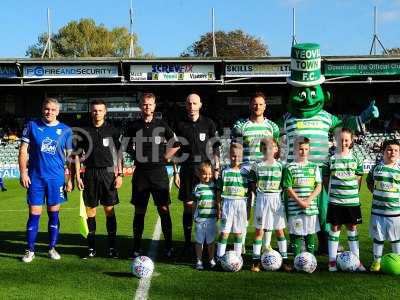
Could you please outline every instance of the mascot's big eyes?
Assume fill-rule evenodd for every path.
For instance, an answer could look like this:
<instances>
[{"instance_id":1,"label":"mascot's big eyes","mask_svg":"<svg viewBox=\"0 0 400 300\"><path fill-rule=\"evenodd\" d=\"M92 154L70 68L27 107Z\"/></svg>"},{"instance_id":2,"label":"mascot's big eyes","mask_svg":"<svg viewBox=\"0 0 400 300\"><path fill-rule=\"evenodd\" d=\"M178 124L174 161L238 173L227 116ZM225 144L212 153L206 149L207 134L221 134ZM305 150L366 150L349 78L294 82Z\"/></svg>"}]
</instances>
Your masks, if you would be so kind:
<instances>
[{"instance_id":1,"label":"mascot's big eyes","mask_svg":"<svg viewBox=\"0 0 400 300\"><path fill-rule=\"evenodd\" d=\"M316 92L315 91L311 91L310 94L312 98L315 98L316 96Z\"/></svg>"},{"instance_id":2,"label":"mascot's big eyes","mask_svg":"<svg viewBox=\"0 0 400 300\"><path fill-rule=\"evenodd\" d=\"M305 91L302 91L299 95L301 99L306 99L307 97L307 95Z\"/></svg>"}]
</instances>

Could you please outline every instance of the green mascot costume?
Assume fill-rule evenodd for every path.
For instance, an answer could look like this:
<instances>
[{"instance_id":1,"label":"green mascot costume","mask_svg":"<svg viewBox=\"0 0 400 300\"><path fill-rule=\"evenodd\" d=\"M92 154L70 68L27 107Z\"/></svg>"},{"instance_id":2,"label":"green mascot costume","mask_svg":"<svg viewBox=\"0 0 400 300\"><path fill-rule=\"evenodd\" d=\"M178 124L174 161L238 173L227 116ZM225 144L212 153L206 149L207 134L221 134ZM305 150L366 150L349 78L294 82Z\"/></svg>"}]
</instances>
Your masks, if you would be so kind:
<instances>
[{"instance_id":1,"label":"green mascot costume","mask_svg":"<svg viewBox=\"0 0 400 300\"><path fill-rule=\"evenodd\" d=\"M309 160L322 166L327 161L329 153L329 146L328 139L329 133L338 127L346 127L359 132L363 131L363 125L371 120L379 116L378 108L374 105L374 101L358 116L350 116L346 118L341 118L331 114L323 109L325 102L330 101L330 94L320 85L326 80L321 73L321 65L320 48L318 44L310 43L295 44L291 50L291 74L287 81L292 87L288 104L288 112L284 115L282 131L286 138L286 153L288 162L294 161L294 141L297 136L303 136L310 139L310 153ZM320 216L320 221L321 231L318 235L320 253L327 253L327 243L329 227L326 221L328 198L325 189L320 195L318 201Z\"/></svg>"}]
</instances>

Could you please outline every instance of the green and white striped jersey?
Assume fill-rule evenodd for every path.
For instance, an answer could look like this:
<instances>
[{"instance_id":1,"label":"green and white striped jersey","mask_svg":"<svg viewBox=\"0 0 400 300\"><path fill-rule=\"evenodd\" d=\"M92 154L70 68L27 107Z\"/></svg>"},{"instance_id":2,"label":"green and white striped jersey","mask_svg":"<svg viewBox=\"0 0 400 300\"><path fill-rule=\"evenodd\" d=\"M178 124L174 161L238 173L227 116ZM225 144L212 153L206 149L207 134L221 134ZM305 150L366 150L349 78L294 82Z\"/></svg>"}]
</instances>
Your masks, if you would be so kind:
<instances>
[{"instance_id":1,"label":"green and white striped jersey","mask_svg":"<svg viewBox=\"0 0 400 300\"><path fill-rule=\"evenodd\" d=\"M282 191L282 176L283 168L282 163L278 161L274 161L273 164L268 164L264 161L260 162L257 162L252 165L249 176L249 182L256 182L257 188L257 192L268 193L278 193Z\"/></svg>"},{"instance_id":2,"label":"green and white striped jersey","mask_svg":"<svg viewBox=\"0 0 400 300\"><path fill-rule=\"evenodd\" d=\"M265 118L263 123L255 123L248 119L244 120L237 121L233 127L232 132L232 140L243 144L243 162L252 162L261 161L263 157L260 147L260 143L261 139L266 138L273 138L276 140L278 140L280 132L278 126L273 122Z\"/></svg>"},{"instance_id":3,"label":"green and white striped jersey","mask_svg":"<svg viewBox=\"0 0 400 300\"><path fill-rule=\"evenodd\" d=\"M286 133L286 141L287 161L291 162L295 161L294 150L294 144L296 137L303 136L310 139L310 150L309 161L316 163L320 166L328 160L329 148L329 144L328 135L330 130L342 124L341 120L335 116L323 110L322 110L314 116L309 118L299 118L288 113L284 117L284 133Z\"/></svg>"},{"instance_id":4,"label":"green and white striped jersey","mask_svg":"<svg viewBox=\"0 0 400 300\"><path fill-rule=\"evenodd\" d=\"M207 183L209 184L200 183L195 186L193 192L194 198L197 203L196 208L194 215L194 219L198 222L205 221L211 219L216 219L216 188L213 182Z\"/></svg>"},{"instance_id":5,"label":"green and white striped jersey","mask_svg":"<svg viewBox=\"0 0 400 300\"><path fill-rule=\"evenodd\" d=\"M370 171L367 177L367 183L372 184L374 187L373 192L372 209L371 213L374 215L379 215L389 217L400 216L400 164L396 163L392 168L392 166L388 166L383 163L379 163Z\"/></svg>"},{"instance_id":6,"label":"green and white striped jersey","mask_svg":"<svg viewBox=\"0 0 400 300\"><path fill-rule=\"evenodd\" d=\"M223 169L220 177L218 181L218 188L221 192L221 197L224 199L233 199L238 200L247 199L248 191L248 174L244 168L240 168L238 171L230 167L226 167L228 168Z\"/></svg>"},{"instance_id":7,"label":"green and white striped jersey","mask_svg":"<svg viewBox=\"0 0 400 300\"><path fill-rule=\"evenodd\" d=\"M348 206L356 206L360 205L359 196L359 191L358 176L363 176L363 164L351 151L349 155L343 156L336 154L330 157L327 163L327 168L330 177L329 186L329 202L333 204Z\"/></svg>"},{"instance_id":8,"label":"green and white striped jersey","mask_svg":"<svg viewBox=\"0 0 400 300\"><path fill-rule=\"evenodd\" d=\"M299 197L304 198L308 197L315 189L317 184L321 183L321 178L320 171L318 165L312 162L307 162L303 164L294 162L288 164L284 170L283 177L283 187L287 189L288 188L292 188L293 190ZM318 215L317 198L318 197L314 198L311 204L308 208L303 209L299 207L297 203L294 199L289 197L288 202L288 216L301 214L310 215Z\"/></svg>"}]
</instances>

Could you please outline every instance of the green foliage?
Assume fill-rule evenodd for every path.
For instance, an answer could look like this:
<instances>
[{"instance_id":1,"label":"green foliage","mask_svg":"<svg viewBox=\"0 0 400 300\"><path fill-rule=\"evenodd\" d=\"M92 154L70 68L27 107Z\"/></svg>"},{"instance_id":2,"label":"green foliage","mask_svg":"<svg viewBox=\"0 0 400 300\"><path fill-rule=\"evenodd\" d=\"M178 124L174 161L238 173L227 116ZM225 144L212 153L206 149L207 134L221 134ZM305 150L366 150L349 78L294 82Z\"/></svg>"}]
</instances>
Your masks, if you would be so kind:
<instances>
[{"instance_id":1,"label":"green foliage","mask_svg":"<svg viewBox=\"0 0 400 300\"><path fill-rule=\"evenodd\" d=\"M121 57L128 56L130 43L130 35L128 31L125 27L118 27L108 30L103 24L97 25L93 19L87 18L76 21L71 21L65 26L59 29L57 33L52 36L52 44L54 57ZM38 42L27 49L26 55L32 57L41 57L43 51L45 47L47 39L47 33L42 33L38 38ZM138 46L136 33L133 38L135 56L138 57L142 56L142 49Z\"/></svg>"},{"instance_id":2,"label":"green foliage","mask_svg":"<svg viewBox=\"0 0 400 300\"><path fill-rule=\"evenodd\" d=\"M260 38L257 38L238 29L238 30L228 31L230 32L220 31L215 32L215 40L218 57L262 57L269 56L270 54L268 47ZM213 51L213 44L212 33L208 32L200 37L200 39L196 41L183 52L180 56L186 57L190 56L199 57L212 57Z\"/></svg>"}]
</instances>

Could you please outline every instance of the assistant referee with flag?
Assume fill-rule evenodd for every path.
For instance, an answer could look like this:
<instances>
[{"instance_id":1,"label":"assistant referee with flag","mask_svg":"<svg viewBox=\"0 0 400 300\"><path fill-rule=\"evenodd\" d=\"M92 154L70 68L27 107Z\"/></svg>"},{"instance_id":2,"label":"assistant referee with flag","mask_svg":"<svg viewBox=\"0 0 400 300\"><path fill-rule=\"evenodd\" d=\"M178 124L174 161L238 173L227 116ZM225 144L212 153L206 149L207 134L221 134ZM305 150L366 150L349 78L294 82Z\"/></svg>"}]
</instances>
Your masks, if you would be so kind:
<instances>
[{"instance_id":1,"label":"assistant referee with flag","mask_svg":"<svg viewBox=\"0 0 400 300\"><path fill-rule=\"evenodd\" d=\"M88 246L88 252L86 258L93 258L96 254L95 236L96 228L96 207L100 204L103 206L106 217L106 225L108 236L108 257L116 258L119 256L116 245L116 239L117 225L114 207L119 201L117 189L121 187L123 174L122 163L122 155L119 154L121 133L104 120L107 112L106 103L102 100L96 100L91 103L91 123L80 132L82 138L78 145L78 149L83 149L84 152L82 160L85 166L85 171L82 179L80 173L80 162L78 156L76 160L76 172L78 188L83 191L83 198L87 214L87 223L89 232L87 236Z\"/></svg>"}]
</instances>

